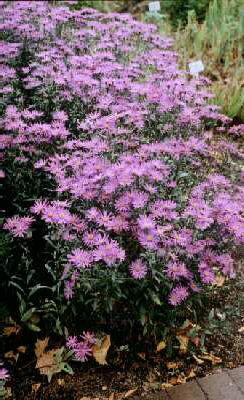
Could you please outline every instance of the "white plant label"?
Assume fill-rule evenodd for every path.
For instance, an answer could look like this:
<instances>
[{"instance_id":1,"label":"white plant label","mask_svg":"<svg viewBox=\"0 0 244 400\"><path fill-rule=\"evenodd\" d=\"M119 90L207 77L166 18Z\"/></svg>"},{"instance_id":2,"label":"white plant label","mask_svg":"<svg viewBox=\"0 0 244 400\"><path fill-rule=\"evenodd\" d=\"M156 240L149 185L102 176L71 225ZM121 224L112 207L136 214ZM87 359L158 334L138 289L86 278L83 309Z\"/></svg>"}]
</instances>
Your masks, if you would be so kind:
<instances>
[{"instance_id":1,"label":"white plant label","mask_svg":"<svg viewBox=\"0 0 244 400\"><path fill-rule=\"evenodd\" d=\"M189 63L189 68L191 75L196 75L197 77L199 73L203 71L204 71L204 66L202 60L200 60L193 62Z\"/></svg>"},{"instance_id":2,"label":"white plant label","mask_svg":"<svg viewBox=\"0 0 244 400\"><path fill-rule=\"evenodd\" d=\"M155 2L150 2L149 5L149 12L153 13L158 12L159 12L161 8L160 3L159 1L153 1Z\"/></svg>"}]
</instances>

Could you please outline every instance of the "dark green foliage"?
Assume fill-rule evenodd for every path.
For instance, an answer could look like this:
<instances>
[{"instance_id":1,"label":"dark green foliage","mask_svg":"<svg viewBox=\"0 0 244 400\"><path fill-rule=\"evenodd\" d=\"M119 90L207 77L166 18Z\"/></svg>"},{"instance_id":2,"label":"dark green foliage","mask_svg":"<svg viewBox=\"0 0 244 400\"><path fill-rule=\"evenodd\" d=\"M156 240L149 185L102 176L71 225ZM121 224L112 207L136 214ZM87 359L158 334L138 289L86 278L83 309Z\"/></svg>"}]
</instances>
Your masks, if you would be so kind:
<instances>
[{"instance_id":1,"label":"dark green foliage","mask_svg":"<svg viewBox=\"0 0 244 400\"><path fill-rule=\"evenodd\" d=\"M162 0L161 3L162 12L166 12L169 16L172 23L176 28L179 24L184 25L187 23L188 11L194 10L196 14L198 21L203 21L210 2L210 0Z\"/></svg>"}]
</instances>

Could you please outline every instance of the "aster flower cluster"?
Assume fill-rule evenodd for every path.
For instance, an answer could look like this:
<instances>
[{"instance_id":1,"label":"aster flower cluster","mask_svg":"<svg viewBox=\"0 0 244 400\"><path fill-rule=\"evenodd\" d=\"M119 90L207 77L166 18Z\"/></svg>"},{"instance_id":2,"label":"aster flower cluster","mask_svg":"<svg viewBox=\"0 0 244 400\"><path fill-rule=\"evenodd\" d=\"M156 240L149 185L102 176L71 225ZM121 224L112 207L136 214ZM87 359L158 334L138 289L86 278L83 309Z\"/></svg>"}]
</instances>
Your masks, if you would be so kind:
<instances>
[{"instance_id":1,"label":"aster flower cluster","mask_svg":"<svg viewBox=\"0 0 244 400\"><path fill-rule=\"evenodd\" d=\"M79 286L79 278L89 277L93 270L116 270L138 285L148 279L154 279L155 271L159 271L167 282L169 305L176 306L182 304L193 294L214 283L218 274L235 277L233 249L244 241L244 222L243 191L237 170L234 179L219 172L209 173L205 165L214 164L213 157L217 144L211 145L211 135L205 129L207 123L228 125L230 120L221 114L217 106L207 104L211 95L206 89L204 80L189 79L185 72L179 69L176 53L170 50L172 39L160 36L155 26L134 20L131 15L112 13L106 15L90 9L72 10L67 6L54 6L46 1L1 2L2 19L1 26L9 39L0 43L0 56L5 54L3 61L4 92L11 91L15 77L15 64L25 45L30 55L27 65L21 65L21 84L27 100L11 102L10 93L1 126L4 130L0 145L6 154L16 154L13 163L27 169L34 176L45 175L50 183L49 198L41 195L26 211L27 217L9 217L3 226L15 236L22 237L28 232L34 219L43 221L63 246L61 263L65 265L63 275L66 299L71 300ZM76 353L77 358L85 360L90 353L90 341L70 338L69 345ZM235 144L222 141L218 147L230 157L244 158ZM241 126L234 133L240 133Z\"/></svg>"},{"instance_id":2,"label":"aster flower cluster","mask_svg":"<svg viewBox=\"0 0 244 400\"><path fill-rule=\"evenodd\" d=\"M73 351L75 359L82 362L87 361L87 360L92 354L92 346L96 343L96 339L93 333L89 332L83 332L83 334L80 339L76 336L69 336L66 342L66 347Z\"/></svg>"},{"instance_id":3,"label":"aster flower cluster","mask_svg":"<svg viewBox=\"0 0 244 400\"><path fill-rule=\"evenodd\" d=\"M31 226L34 221L34 218L30 217L24 217L14 216L12 217L7 219L3 227L7 230L11 232L13 236L18 237L24 237L28 231L29 231Z\"/></svg>"}]
</instances>

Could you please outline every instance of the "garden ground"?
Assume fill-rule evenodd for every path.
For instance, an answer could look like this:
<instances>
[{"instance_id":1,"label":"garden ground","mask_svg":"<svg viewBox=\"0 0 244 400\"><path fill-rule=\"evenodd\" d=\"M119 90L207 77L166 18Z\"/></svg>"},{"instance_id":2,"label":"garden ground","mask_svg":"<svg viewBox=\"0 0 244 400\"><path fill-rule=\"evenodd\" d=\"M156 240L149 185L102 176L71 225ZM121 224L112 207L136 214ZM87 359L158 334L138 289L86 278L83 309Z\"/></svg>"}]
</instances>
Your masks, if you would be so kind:
<instances>
[{"instance_id":1,"label":"garden ground","mask_svg":"<svg viewBox=\"0 0 244 400\"><path fill-rule=\"evenodd\" d=\"M10 384L9 388L10 398L21 400L95 400L114 400L126 398L140 398L153 399L156 394L158 400L162 398L160 394L162 390L171 390L181 384L219 372L226 368L230 369L228 373L244 363L244 283L241 277L237 280L222 287L217 299L213 291L212 298L212 310L210 305L210 313L205 321L201 321L200 325L206 334L205 346L206 350L205 360L197 349L189 349L185 352L171 359L166 357L163 351L151 353L147 352L147 347L141 348L137 345L138 352L132 351L132 346L118 345L107 354L108 365L104 366L98 365L93 362L78 364L74 369L74 375L58 374L52 378L51 384L47 383L46 377L40 376L35 366L36 360L32 350L27 347L30 339L25 332L7 337L8 347L5 352L7 356L15 377ZM16 362L12 353L16 354L16 349L26 345L26 350L24 354L20 354ZM188 382L186 386L181 386L178 390L189 390ZM218 397L209 397L214 400L218 400ZM176 388L171 393L178 393ZM191 388L196 388L195 384ZM173 400L178 397L172 397Z\"/></svg>"}]
</instances>

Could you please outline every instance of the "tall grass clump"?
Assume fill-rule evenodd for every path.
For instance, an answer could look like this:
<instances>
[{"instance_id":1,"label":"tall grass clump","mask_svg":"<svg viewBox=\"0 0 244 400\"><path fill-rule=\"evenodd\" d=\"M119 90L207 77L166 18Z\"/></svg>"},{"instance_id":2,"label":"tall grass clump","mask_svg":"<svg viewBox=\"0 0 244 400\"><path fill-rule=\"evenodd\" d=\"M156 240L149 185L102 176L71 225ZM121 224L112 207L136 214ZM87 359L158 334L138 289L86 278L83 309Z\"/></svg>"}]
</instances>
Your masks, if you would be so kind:
<instances>
[{"instance_id":1,"label":"tall grass clump","mask_svg":"<svg viewBox=\"0 0 244 400\"><path fill-rule=\"evenodd\" d=\"M209 6L205 21L201 23L198 22L194 11L188 12L188 22L184 28L179 27L175 35L175 44L180 56L180 60L183 67L187 67L189 60L202 59L205 66L205 71L212 81L212 89L215 95L214 102L221 106L224 112L231 117L235 117L242 120L244 119L244 57L244 8L242 0L213 0Z\"/></svg>"},{"instance_id":2,"label":"tall grass clump","mask_svg":"<svg viewBox=\"0 0 244 400\"><path fill-rule=\"evenodd\" d=\"M194 10L198 21L203 21L210 2L210 0L162 0L161 5L162 12L167 14L173 27L177 27L182 24L183 26L187 24L187 19L189 11Z\"/></svg>"}]
</instances>

